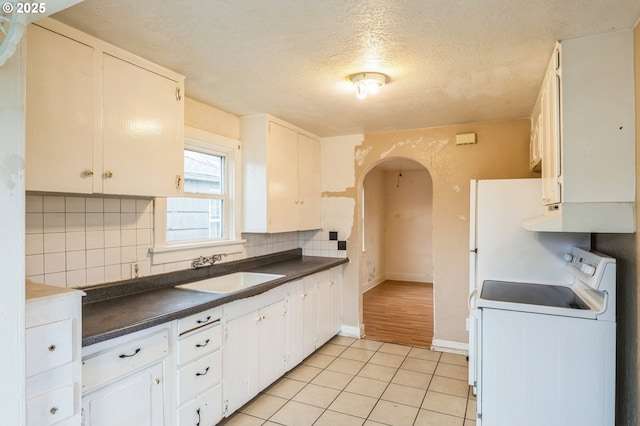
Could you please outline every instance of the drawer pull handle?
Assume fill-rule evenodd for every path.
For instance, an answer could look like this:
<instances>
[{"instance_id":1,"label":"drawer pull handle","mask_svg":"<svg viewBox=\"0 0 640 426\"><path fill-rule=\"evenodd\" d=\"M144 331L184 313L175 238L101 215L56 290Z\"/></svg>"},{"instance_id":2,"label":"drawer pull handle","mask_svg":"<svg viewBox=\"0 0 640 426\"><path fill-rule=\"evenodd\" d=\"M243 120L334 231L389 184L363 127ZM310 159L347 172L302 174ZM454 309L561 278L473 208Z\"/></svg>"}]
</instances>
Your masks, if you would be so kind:
<instances>
[{"instance_id":1,"label":"drawer pull handle","mask_svg":"<svg viewBox=\"0 0 640 426\"><path fill-rule=\"evenodd\" d=\"M54 352L56 349L57 348L56 345L53 344L48 347L49 352Z\"/></svg>"},{"instance_id":2,"label":"drawer pull handle","mask_svg":"<svg viewBox=\"0 0 640 426\"><path fill-rule=\"evenodd\" d=\"M197 323L200 324L206 323L210 321L211 320L211 316L206 316L208 317L204 320L197 320Z\"/></svg>"},{"instance_id":3,"label":"drawer pull handle","mask_svg":"<svg viewBox=\"0 0 640 426\"><path fill-rule=\"evenodd\" d=\"M50 409L50 413L53 415L55 415L57 413L58 409L57 407L53 407Z\"/></svg>"},{"instance_id":4,"label":"drawer pull handle","mask_svg":"<svg viewBox=\"0 0 640 426\"><path fill-rule=\"evenodd\" d=\"M141 350L141 348L137 348L134 353L130 354L122 354L118 357L122 359L132 357L138 354Z\"/></svg>"},{"instance_id":5,"label":"drawer pull handle","mask_svg":"<svg viewBox=\"0 0 640 426\"><path fill-rule=\"evenodd\" d=\"M198 422L197 420L196 426L200 426L201 417L200 416L200 409L198 408L196 412L198 417Z\"/></svg>"},{"instance_id":6,"label":"drawer pull handle","mask_svg":"<svg viewBox=\"0 0 640 426\"><path fill-rule=\"evenodd\" d=\"M211 367L207 367L204 372L205 373L199 373L201 372L196 373L196 376L203 376L207 374L208 374L208 372L210 368Z\"/></svg>"},{"instance_id":7,"label":"drawer pull handle","mask_svg":"<svg viewBox=\"0 0 640 426\"><path fill-rule=\"evenodd\" d=\"M210 340L211 339L207 339L204 344L195 344L196 348L200 348L205 347L209 344Z\"/></svg>"}]
</instances>

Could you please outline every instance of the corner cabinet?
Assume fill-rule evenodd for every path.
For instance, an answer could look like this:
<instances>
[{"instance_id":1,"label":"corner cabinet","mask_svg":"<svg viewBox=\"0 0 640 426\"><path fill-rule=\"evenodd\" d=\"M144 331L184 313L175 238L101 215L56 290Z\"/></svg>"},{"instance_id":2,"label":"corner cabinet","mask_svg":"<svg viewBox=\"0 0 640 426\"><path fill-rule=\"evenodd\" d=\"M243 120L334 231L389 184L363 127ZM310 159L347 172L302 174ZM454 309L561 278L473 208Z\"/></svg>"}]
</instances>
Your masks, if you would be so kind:
<instances>
[{"instance_id":1,"label":"corner cabinet","mask_svg":"<svg viewBox=\"0 0 640 426\"><path fill-rule=\"evenodd\" d=\"M26 290L26 426L79 426L81 422L80 388L81 384L81 303L82 291L37 284L27 283Z\"/></svg>"},{"instance_id":2,"label":"corner cabinet","mask_svg":"<svg viewBox=\"0 0 640 426\"><path fill-rule=\"evenodd\" d=\"M94 193L145 196L171 196L180 193L183 173L184 77L51 19L45 19L28 27L27 38L26 163L26 190L89 194Z\"/></svg>"},{"instance_id":3,"label":"corner cabinet","mask_svg":"<svg viewBox=\"0 0 640 426\"><path fill-rule=\"evenodd\" d=\"M245 151L243 155L244 232L272 233L316 229L320 228L321 195L320 174L320 142L318 137L269 115L257 115L241 117L241 137Z\"/></svg>"}]
</instances>

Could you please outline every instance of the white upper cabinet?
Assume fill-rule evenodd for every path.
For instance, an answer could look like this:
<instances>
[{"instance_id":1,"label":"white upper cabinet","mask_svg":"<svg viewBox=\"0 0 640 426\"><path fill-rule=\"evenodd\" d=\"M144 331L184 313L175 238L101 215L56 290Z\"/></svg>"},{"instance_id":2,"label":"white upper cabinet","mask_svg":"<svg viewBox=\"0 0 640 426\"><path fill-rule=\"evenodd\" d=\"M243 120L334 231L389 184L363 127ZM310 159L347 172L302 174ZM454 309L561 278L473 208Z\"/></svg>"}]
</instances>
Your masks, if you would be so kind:
<instances>
[{"instance_id":1,"label":"white upper cabinet","mask_svg":"<svg viewBox=\"0 0 640 426\"><path fill-rule=\"evenodd\" d=\"M242 140L245 151L243 155L244 189L244 231L273 233L314 229L320 229L320 209L321 201L320 178L320 143L317 137L273 117L266 115L241 117Z\"/></svg>"},{"instance_id":2,"label":"white upper cabinet","mask_svg":"<svg viewBox=\"0 0 640 426\"><path fill-rule=\"evenodd\" d=\"M145 196L171 196L180 193L183 171L184 77L50 19L46 19L28 27L26 138L26 190L89 194L94 193Z\"/></svg>"},{"instance_id":3,"label":"white upper cabinet","mask_svg":"<svg viewBox=\"0 0 640 426\"><path fill-rule=\"evenodd\" d=\"M93 165L96 114L94 86L95 75L94 48L35 25L30 25L28 29L27 70L27 119L26 134L27 144L26 167L26 186L27 190L58 191L77 193L91 193Z\"/></svg>"},{"instance_id":4,"label":"white upper cabinet","mask_svg":"<svg viewBox=\"0 0 640 426\"><path fill-rule=\"evenodd\" d=\"M588 37L561 41L557 45L547 70L539 99L540 105L537 127L541 141L544 215L524 222L525 228L536 231L577 232L635 232L635 128L633 46L633 31L625 30Z\"/></svg>"}]
</instances>

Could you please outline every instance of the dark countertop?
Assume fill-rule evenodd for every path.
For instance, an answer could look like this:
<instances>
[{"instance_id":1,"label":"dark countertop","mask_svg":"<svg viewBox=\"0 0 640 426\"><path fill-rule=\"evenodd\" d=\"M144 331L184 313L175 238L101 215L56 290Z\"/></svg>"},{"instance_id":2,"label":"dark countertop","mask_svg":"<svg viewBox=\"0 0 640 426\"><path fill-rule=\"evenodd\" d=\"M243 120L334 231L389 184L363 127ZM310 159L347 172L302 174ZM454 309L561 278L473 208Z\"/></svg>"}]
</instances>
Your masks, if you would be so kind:
<instances>
[{"instance_id":1,"label":"dark countertop","mask_svg":"<svg viewBox=\"0 0 640 426\"><path fill-rule=\"evenodd\" d=\"M300 248L289 251L206 267L195 270L180 271L132 280L123 281L84 289L87 294L82 307L82 346L87 346L197 313L235 300L254 296L286 283L330 268L348 262L349 258L331 258L303 256ZM286 276L247 289L227 294L211 293L173 288L177 285L238 271L259 272L281 274Z\"/></svg>"}]
</instances>

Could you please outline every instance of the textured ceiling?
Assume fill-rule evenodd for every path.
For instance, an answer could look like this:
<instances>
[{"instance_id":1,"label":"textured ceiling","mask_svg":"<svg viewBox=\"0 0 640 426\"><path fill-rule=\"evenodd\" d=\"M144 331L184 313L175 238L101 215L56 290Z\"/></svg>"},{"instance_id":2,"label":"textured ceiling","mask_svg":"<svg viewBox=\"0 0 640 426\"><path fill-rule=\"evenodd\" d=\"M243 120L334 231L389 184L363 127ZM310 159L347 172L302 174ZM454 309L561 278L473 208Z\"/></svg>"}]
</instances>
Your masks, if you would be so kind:
<instances>
[{"instance_id":1,"label":"textured ceiling","mask_svg":"<svg viewBox=\"0 0 640 426\"><path fill-rule=\"evenodd\" d=\"M187 96L238 115L267 112L321 136L364 133L526 117L530 114L555 40L578 37L633 27L640 15L640 0L256 0L165 0L143 1L119 0L87 0L52 17L185 75ZM358 71L376 71L388 74L392 80L376 95L358 101L346 77Z\"/></svg>"}]
</instances>

